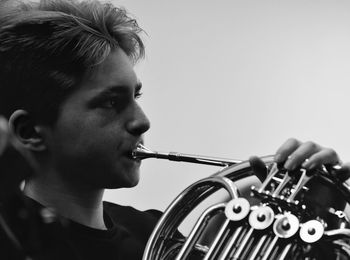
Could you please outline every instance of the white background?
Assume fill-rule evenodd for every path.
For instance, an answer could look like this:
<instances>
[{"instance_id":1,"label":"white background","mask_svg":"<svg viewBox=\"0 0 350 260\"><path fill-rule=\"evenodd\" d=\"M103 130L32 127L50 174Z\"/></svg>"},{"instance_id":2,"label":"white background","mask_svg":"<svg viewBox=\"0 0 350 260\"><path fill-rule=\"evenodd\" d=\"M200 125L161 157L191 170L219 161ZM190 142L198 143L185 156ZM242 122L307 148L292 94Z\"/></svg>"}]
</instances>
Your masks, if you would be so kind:
<instances>
[{"instance_id":1,"label":"white background","mask_svg":"<svg viewBox=\"0 0 350 260\"><path fill-rule=\"evenodd\" d=\"M135 67L143 86L144 96L139 100L152 123L151 129L146 135L146 146L154 150L171 151L244 159L252 155L271 155L289 137L296 137L304 141L313 140L336 149L344 161L350 160L350 117L350 1L320 0L267 1L199 0L120 0L112 3L123 6L135 16L141 26L147 33L144 37L147 55L145 60ZM132 189L112 190L106 192L104 199L142 209L156 208L163 210L180 191L199 178L207 176L219 168L209 166L203 166L149 159L143 162L141 180L138 186Z\"/></svg>"}]
</instances>

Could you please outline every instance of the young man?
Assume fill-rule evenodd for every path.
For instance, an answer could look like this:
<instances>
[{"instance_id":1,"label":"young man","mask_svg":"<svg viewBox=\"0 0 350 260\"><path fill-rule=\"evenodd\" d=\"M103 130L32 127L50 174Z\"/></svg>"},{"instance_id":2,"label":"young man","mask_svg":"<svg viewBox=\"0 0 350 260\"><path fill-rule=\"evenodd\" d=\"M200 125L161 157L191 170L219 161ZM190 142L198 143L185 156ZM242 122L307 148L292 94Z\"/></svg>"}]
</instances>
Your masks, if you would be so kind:
<instances>
[{"instance_id":1,"label":"young man","mask_svg":"<svg viewBox=\"0 0 350 260\"><path fill-rule=\"evenodd\" d=\"M158 211L141 212L132 208L102 202L104 188L134 187L138 182L140 161L132 159L131 152L139 144L143 142L143 134L150 128L150 123L137 101L141 94L141 84L132 67L144 55L144 46L138 34L142 31L134 20L129 18L124 10L95 1L80 2L69 0L45 0L29 4L4 2L0 17L0 113L6 117L0 123L0 153L12 144L23 154L35 171L26 180L24 190L25 200L38 210L44 207L53 208L64 220L64 224L55 231L57 236L46 242L35 254L35 259L141 259L146 242L160 215ZM306 168L313 168L321 165L339 163L339 158L335 152L313 143L303 143L291 138L278 150L276 160L283 163L288 170L302 165Z\"/></svg>"}]
</instances>

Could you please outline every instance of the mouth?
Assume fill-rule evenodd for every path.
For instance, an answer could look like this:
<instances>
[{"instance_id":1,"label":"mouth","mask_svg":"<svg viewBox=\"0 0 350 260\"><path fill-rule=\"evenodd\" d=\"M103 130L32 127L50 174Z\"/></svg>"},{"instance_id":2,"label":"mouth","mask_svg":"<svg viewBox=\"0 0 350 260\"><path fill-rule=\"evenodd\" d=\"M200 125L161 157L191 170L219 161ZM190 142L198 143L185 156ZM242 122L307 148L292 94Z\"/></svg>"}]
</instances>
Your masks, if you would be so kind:
<instances>
[{"instance_id":1,"label":"mouth","mask_svg":"<svg viewBox=\"0 0 350 260\"><path fill-rule=\"evenodd\" d=\"M136 156L136 152L139 147L143 145L142 144L141 142L139 143L137 143L133 148L128 151L127 152L126 154L128 158L136 161L141 161L141 159Z\"/></svg>"}]
</instances>

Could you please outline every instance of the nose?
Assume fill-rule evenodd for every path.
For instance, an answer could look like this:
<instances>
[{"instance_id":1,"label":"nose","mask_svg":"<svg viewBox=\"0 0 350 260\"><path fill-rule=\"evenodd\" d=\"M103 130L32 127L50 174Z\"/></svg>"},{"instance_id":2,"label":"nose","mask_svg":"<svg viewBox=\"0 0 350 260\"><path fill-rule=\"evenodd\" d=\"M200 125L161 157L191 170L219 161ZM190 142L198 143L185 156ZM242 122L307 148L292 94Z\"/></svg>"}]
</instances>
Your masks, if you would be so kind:
<instances>
[{"instance_id":1,"label":"nose","mask_svg":"<svg viewBox=\"0 0 350 260\"><path fill-rule=\"evenodd\" d=\"M126 126L129 133L136 136L142 135L144 133L150 128L150 122L149 120L142 109L138 104L135 104L135 106L134 115L132 119L128 121L127 126Z\"/></svg>"}]
</instances>

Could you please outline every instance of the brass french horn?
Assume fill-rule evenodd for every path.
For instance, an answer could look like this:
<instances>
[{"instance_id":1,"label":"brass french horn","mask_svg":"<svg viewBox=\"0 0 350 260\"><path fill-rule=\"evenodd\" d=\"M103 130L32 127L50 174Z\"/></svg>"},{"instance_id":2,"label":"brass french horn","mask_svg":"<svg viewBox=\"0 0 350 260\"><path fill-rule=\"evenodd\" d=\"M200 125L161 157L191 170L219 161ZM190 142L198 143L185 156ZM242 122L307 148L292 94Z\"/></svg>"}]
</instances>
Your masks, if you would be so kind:
<instances>
[{"instance_id":1,"label":"brass french horn","mask_svg":"<svg viewBox=\"0 0 350 260\"><path fill-rule=\"evenodd\" d=\"M271 156L260 158L266 171L266 175L259 184L250 185L250 194L242 193L237 185L239 181L253 177L257 174L248 161L231 160L174 153L166 153L154 152L140 145L132 154L137 159L156 158L224 166L221 170L209 177L202 179L191 185L180 194L169 206L157 224L147 244L143 259L147 260L176 259L231 260L246 259L252 260L285 259L350 259L350 236L349 221L344 212L344 205L350 202L350 187L341 176L336 175L333 168L323 168L311 171L300 168L290 173L276 164ZM215 194L223 191L228 194L223 200L209 205L200 214L187 236L179 232L179 228L189 215L198 207Z\"/></svg>"}]
</instances>

